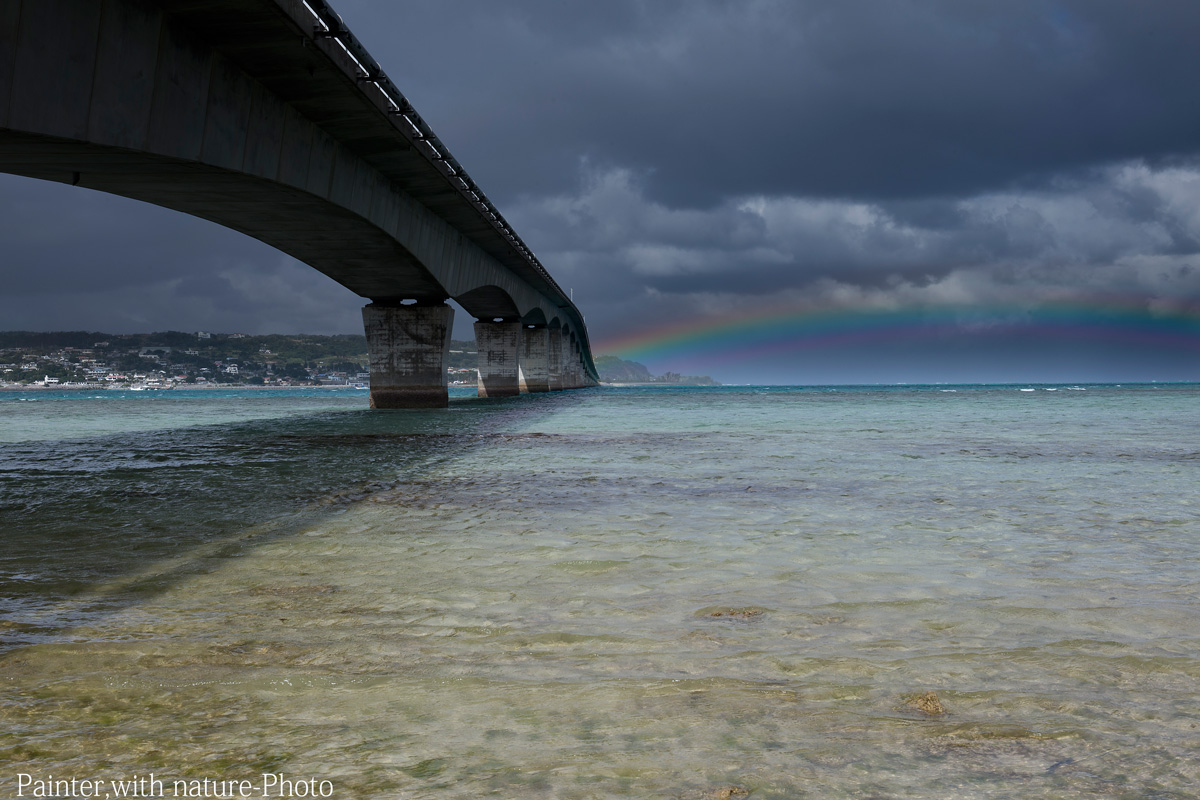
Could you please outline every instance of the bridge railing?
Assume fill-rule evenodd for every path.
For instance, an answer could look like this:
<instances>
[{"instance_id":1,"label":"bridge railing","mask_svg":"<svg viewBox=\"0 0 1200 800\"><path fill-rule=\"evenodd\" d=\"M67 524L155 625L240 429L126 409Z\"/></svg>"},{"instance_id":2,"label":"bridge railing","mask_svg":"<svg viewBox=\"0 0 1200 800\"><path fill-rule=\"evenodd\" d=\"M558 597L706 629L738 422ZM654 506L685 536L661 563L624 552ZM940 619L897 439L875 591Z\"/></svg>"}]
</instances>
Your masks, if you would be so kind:
<instances>
[{"instance_id":1,"label":"bridge railing","mask_svg":"<svg viewBox=\"0 0 1200 800\"><path fill-rule=\"evenodd\" d=\"M452 187L475 207L535 271L550 286L570 305L574 305L570 297L557 283L500 212L471 178L412 105L348 28L337 13L323 0L304 0L303 5L312 15L315 22L313 37L333 39L357 65L361 72L358 77L359 83L372 83L392 107L388 114L402 123L397 127L421 154L444 175Z\"/></svg>"}]
</instances>

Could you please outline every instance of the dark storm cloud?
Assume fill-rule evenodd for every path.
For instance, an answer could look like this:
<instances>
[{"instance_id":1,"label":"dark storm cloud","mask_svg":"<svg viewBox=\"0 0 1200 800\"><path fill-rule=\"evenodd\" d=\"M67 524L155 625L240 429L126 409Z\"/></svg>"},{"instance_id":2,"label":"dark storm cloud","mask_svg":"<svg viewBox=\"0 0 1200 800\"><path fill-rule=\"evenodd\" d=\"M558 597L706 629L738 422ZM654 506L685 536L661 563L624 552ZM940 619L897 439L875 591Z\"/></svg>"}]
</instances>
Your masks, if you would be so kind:
<instances>
[{"instance_id":1,"label":"dark storm cloud","mask_svg":"<svg viewBox=\"0 0 1200 800\"><path fill-rule=\"evenodd\" d=\"M1200 5L1193 2L1105 0L611 0L602 4L551 0L409 2L336 0L341 16L584 310L595 341L675 319L743 313L767 303L805 308L936 304L1017 305L1087 293L1130 295L1164 306L1200 299L1200 107L1193 95L1200 64ZM125 328L165 327L328 332L358 330L358 299L316 273L245 237L166 211L62 187L0 178L9 295L0 299L0 327L33 326L30 297L47 304L42 327L86 327L76 317L121 319Z\"/></svg>"},{"instance_id":2,"label":"dark storm cloud","mask_svg":"<svg viewBox=\"0 0 1200 800\"><path fill-rule=\"evenodd\" d=\"M233 231L162 208L85 189L0 174L2 265L4 292L0 294L0 330L85 329L112 332L209 329L253 333L286 332L337 332L358 324L357 298L333 281L268 246Z\"/></svg>"},{"instance_id":3,"label":"dark storm cloud","mask_svg":"<svg viewBox=\"0 0 1200 800\"><path fill-rule=\"evenodd\" d=\"M577 193L514 206L513 217L532 239L548 246L541 256L558 266L561 278L587 288L589 298L604 300L615 294L613 286L636 286L677 299L673 310L682 317L695 312L688 299L722 293L754 302L792 290L816 301L830 299L820 286L857 286L853 301L863 302L867 290L886 290L892 302L915 302L918 298L902 287L924 286L928 302L988 303L1001 284L1019 286L1029 302L1042 293L1076 286L1097 293L1134 293L1149 297L1193 297L1199 295L1195 233L1200 227L1200 172L1192 168L1155 169L1131 163L1058 182L1036 192L1011 190L921 202L920 209L861 201L795 197L742 197L705 210L673 208L649 198L629 172L599 172Z\"/></svg>"},{"instance_id":4,"label":"dark storm cloud","mask_svg":"<svg viewBox=\"0 0 1200 800\"><path fill-rule=\"evenodd\" d=\"M264 246L220 227L196 225L186 216L123 198L26 178L1 176L0 186L13 201L5 204L5 212L0 218L0 237L5 243L5 289L12 294L56 293L68 287L82 292L138 286L195 274L209 275L213 267L240 257L252 260ZM72 254L70 261L54 271L39 268L49 248L60 248Z\"/></svg>"},{"instance_id":5,"label":"dark storm cloud","mask_svg":"<svg viewBox=\"0 0 1200 800\"><path fill-rule=\"evenodd\" d=\"M1023 178L1039 184L1050 173L1135 157L1156 158L1194 151L1200 139L1200 106L1194 102L1194 76L1200 72L1200 6L1185 2L1139 3L1100 0L995 2L842 0L709 2L511 3L464 2L379 4L362 0L341 3L346 19L371 18L361 35L426 113L489 191L538 193L563 189L582 154L600 166L622 166L647 176L650 195L675 205L710 205L727 195L778 194L886 198L977 192Z\"/></svg>"}]
</instances>

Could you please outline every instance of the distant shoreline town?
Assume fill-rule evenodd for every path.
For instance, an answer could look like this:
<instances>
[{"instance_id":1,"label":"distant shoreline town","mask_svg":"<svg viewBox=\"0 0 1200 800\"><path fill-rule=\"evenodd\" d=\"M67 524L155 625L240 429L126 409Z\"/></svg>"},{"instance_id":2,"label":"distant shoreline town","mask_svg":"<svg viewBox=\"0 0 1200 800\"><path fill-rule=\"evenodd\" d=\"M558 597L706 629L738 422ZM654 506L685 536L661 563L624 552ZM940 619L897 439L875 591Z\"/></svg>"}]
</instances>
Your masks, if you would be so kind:
<instances>
[{"instance_id":1,"label":"distant shoreline town","mask_svg":"<svg viewBox=\"0 0 1200 800\"><path fill-rule=\"evenodd\" d=\"M0 332L0 390L75 389L166 390L181 387L284 387L293 386L368 387L369 375L366 338L361 335L264 335L170 332L143 334L110 334L91 332ZM595 359L603 383L717 385L711 378L675 375L653 376L645 366L611 356L600 356ZM468 387L477 383L476 353L474 341L452 341L447 362L449 384Z\"/></svg>"}]
</instances>

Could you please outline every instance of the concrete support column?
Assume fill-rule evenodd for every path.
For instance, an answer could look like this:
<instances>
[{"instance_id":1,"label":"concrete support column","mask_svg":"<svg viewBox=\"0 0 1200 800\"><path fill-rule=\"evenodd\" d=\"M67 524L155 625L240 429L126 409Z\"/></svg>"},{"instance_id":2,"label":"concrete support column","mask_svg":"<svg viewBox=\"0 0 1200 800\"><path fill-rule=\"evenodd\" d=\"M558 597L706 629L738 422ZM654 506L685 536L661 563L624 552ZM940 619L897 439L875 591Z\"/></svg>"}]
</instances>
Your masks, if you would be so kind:
<instances>
[{"instance_id":1,"label":"concrete support column","mask_svg":"<svg viewBox=\"0 0 1200 800\"><path fill-rule=\"evenodd\" d=\"M571 362L573 355L570 336L565 328L561 328L559 332L560 364L561 388L565 390L574 388L572 381L571 366Z\"/></svg>"},{"instance_id":2,"label":"concrete support column","mask_svg":"<svg viewBox=\"0 0 1200 800\"><path fill-rule=\"evenodd\" d=\"M543 326L533 328L522 328L521 343L518 361L520 391L524 393L536 393L549 391L549 365L548 361L549 339L548 329Z\"/></svg>"},{"instance_id":3,"label":"concrete support column","mask_svg":"<svg viewBox=\"0 0 1200 800\"><path fill-rule=\"evenodd\" d=\"M580 357L573 337L566 336L563 343L564 353L564 387L572 389L580 388L581 384L580 375Z\"/></svg>"},{"instance_id":4,"label":"concrete support column","mask_svg":"<svg viewBox=\"0 0 1200 800\"><path fill-rule=\"evenodd\" d=\"M518 369L518 353L521 341L522 325L518 322L488 322L478 321L474 324L479 372L478 397L501 397L520 395Z\"/></svg>"},{"instance_id":5,"label":"concrete support column","mask_svg":"<svg viewBox=\"0 0 1200 800\"><path fill-rule=\"evenodd\" d=\"M448 386L446 364L453 318L453 309L445 305L410 305L394 306L372 303L362 309L370 364L370 407L376 409L442 408L448 407Z\"/></svg>"},{"instance_id":6,"label":"concrete support column","mask_svg":"<svg viewBox=\"0 0 1200 800\"><path fill-rule=\"evenodd\" d=\"M563 378L564 389L571 389L578 388L576 369L576 355L571 347L569 339L564 339L563 347L564 351Z\"/></svg>"},{"instance_id":7,"label":"concrete support column","mask_svg":"<svg viewBox=\"0 0 1200 800\"><path fill-rule=\"evenodd\" d=\"M558 329L548 329L548 367L547 371L548 381L548 390L553 391L563 390L563 363L562 338Z\"/></svg>"}]
</instances>

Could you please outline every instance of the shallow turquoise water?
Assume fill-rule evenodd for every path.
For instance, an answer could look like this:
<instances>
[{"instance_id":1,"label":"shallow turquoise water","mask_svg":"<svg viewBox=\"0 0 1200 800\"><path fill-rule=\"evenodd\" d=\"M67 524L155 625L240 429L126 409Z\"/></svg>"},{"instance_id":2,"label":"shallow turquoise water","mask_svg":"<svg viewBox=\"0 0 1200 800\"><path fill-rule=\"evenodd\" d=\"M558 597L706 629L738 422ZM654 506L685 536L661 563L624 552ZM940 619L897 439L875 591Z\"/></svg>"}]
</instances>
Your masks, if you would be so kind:
<instances>
[{"instance_id":1,"label":"shallow turquoise water","mask_svg":"<svg viewBox=\"0 0 1200 800\"><path fill-rule=\"evenodd\" d=\"M11 792L17 775L255 777L265 772L329 780L338 797L554 797L1192 798L1200 776L1194 755L1200 742L1200 386L964 387L596 389L495 402L458 395L447 412L370 413L363 394L230 392L111 397L0 394L0 592L0 790ZM922 712L913 698L935 691L945 713Z\"/></svg>"}]
</instances>

